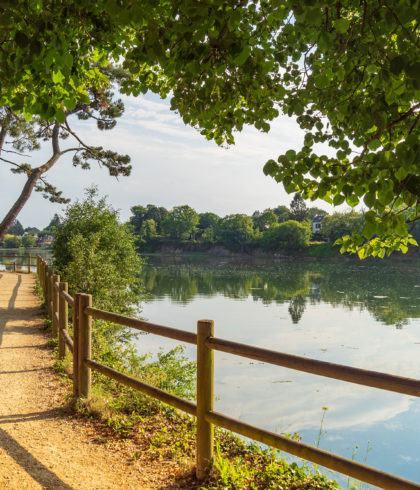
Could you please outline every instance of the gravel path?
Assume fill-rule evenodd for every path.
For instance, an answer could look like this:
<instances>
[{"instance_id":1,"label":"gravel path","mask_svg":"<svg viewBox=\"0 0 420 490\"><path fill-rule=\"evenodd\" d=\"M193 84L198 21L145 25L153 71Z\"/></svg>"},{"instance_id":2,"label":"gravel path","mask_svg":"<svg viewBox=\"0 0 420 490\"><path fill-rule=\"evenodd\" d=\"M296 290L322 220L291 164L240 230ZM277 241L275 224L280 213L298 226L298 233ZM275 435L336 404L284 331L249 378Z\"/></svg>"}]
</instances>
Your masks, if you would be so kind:
<instances>
[{"instance_id":1,"label":"gravel path","mask_svg":"<svg viewBox=\"0 0 420 490\"><path fill-rule=\"evenodd\" d=\"M135 449L126 443L112 442L107 445L99 442L92 434L88 424L62 415L66 389L51 368L54 361L50 349L46 347L47 337L40 328L43 322L40 312L38 299L34 294L34 275L16 274L0 271L0 488L23 489L163 489L176 488L169 483L173 480L170 463L163 471L158 463L141 458L135 461L132 456Z\"/></svg>"}]
</instances>

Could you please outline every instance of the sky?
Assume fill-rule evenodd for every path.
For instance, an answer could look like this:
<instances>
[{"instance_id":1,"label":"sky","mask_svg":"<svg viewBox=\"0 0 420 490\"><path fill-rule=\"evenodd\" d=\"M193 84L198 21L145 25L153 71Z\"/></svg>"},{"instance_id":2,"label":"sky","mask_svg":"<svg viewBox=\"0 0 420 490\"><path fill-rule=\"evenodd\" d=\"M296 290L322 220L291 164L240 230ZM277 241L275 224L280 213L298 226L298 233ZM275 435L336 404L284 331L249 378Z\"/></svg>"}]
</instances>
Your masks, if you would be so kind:
<instances>
[{"instance_id":1,"label":"sky","mask_svg":"<svg viewBox=\"0 0 420 490\"><path fill-rule=\"evenodd\" d=\"M73 199L83 198L85 188L93 184L98 186L100 195L107 195L110 203L119 210L121 221L129 220L131 206L153 204L170 209L174 206L188 204L198 212L210 211L222 216L235 213L251 214L255 211L282 205L289 206L293 196L286 193L281 185L263 174L263 167L266 161L290 149L299 149L303 140L303 133L293 119L282 116L272 122L270 133L262 133L248 126L236 136L236 144L228 148L220 148L212 141L207 141L196 129L185 125L179 115L169 109L169 102L153 95L138 97L123 97L125 112L112 131L99 131L93 121L73 121L72 127L85 142L130 155L133 168L130 177L110 177L107 170L94 164L89 171L72 167L71 154L65 154L48 173L48 181L62 191L64 196ZM55 213L61 214L64 206L44 200L40 193L34 193L18 217L24 227L33 226L45 228ZM7 164L0 166L0 180L3 184L0 196L0 206L3 216L18 196L24 184L24 177L12 174ZM34 166L44 163L51 153L50 147L46 146L31 155L29 162ZM321 200L307 205L320 207L331 212L333 208ZM77 146L68 139L62 146Z\"/></svg>"}]
</instances>

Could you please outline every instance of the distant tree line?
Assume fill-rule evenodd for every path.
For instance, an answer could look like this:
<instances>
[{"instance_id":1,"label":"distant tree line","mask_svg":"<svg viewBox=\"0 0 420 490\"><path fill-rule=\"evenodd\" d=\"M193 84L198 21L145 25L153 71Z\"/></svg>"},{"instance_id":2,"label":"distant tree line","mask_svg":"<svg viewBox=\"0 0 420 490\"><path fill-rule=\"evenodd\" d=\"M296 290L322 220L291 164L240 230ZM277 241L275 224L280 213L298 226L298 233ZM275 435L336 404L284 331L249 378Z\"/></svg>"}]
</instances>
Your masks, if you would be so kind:
<instances>
[{"instance_id":1,"label":"distant tree line","mask_svg":"<svg viewBox=\"0 0 420 490\"><path fill-rule=\"evenodd\" d=\"M0 247L9 248L19 248L21 247L28 248L40 246L43 241L51 235L52 237L55 227L60 226L61 222L59 216L55 213L48 226L41 230L35 227L31 227L23 228L22 224L17 220L12 224L4 238L0 242Z\"/></svg>"},{"instance_id":2,"label":"distant tree line","mask_svg":"<svg viewBox=\"0 0 420 490\"><path fill-rule=\"evenodd\" d=\"M223 218L212 212L199 213L188 205L175 206L170 211L164 207L151 204L146 206L136 205L131 208L131 216L126 225L136 238L136 245L139 252L152 252L167 249L181 249L187 251L206 251L214 247L221 246L233 252L251 252L256 249L289 254L302 252L313 242L328 242L332 244L343 236L362 231L366 225L363 213L352 211L329 214L324 210L316 207L308 208L299 193L295 193L289 207L282 205L259 212L255 211L252 215L240 214L229 214ZM30 247L42 245L61 223L59 215L55 214L48 226L41 230L34 227L24 228L17 219L0 245L7 248ZM412 227L410 233L420 243L420 221ZM321 228L314 233L312 224L315 216L322 216Z\"/></svg>"},{"instance_id":3,"label":"distant tree line","mask_svg":"<svg viewBox=\"0 0 420 490\"><path fill-rule=\"evenodd\" d=\"M289 207L282 205L272 209L267 209L262 212L256 211L250 216L245 214L231 214L223 217L211 212L198 213L188 205L175 206L170 210L150 204L143 206L139 205L131 208L132 215L127 223L137 238L138 251L149 252L158 250L165 247L196 251L204 251L215 246L222 246L234 252L248 252L258 248L275 252L301 252L310 245L310 239L333 242L344 234L349 234L355 229L360 230L363 225L363 215L354 211L346 213L335 213L330 216L324 210L314 207L308 208L298 192L293 198ZM312 232L312 220L319 215L324 216L321 229L315 236Z\"/></svg>"}]
</instances>

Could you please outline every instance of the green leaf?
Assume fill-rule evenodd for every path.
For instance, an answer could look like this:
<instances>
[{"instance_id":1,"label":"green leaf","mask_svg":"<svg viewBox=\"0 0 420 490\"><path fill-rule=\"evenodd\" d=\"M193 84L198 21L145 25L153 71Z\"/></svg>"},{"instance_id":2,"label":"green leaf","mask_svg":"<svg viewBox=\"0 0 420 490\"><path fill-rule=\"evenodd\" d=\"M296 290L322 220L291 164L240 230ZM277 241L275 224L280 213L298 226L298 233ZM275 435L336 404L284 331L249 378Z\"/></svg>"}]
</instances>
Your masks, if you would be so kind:
<instances>
[{"instance_id":1,"label":"green leaf","mask_svg":"<svg viewBox=\"0 0 420 490\"><path fill-rule=\"evenodd\" d=\"M350 25L350 20L342 18L341 18L334 21L334 26L337 32L341 34L344 34L349 29Z\"/></svg>"},{"instance_id":2,"label":"green leaf","mask_svg":"<svg viewBox=\"0 0 420 490\"><path fill-rule=\"evenodd\" d=\"M64 123L65 121L65 114L63 110L64 109L58 108L56 111L55 117L58 122L60 123Z\"/></svg>"},{"instance_id":3,"label":"green leaf","mask_svg":"<svg viewBox=\"0 0 420 490\"><path fill-rule=\"evenodd\" d=\"M66 53L68 54L63 55L62 59L62 63L69 68L71 68L73 64L73 57L70 53Z\"/></svg>"},{"instance_id":4,"label":"green leaf","mask_svg":"<svg viewBox=\"0 0 420 490\"><path fill-rule=\"evenodd\" d=\"M336 194L333 199L333 202L334 206L337 206L341 204L345 201L345 197L344 196L340 194Z\"/></svg>"},{"instance_id":5,"label":"green leaf","mask_svg":"<svg viewBox=\"0 0 420 490\"><path fill-rule=\"evenodd\" d=\"M245 45L239 55L235 58L235 62L240 66L244 64L250 55L250 47L247 45Z\"/></svg>"},{"instance_id":6,"label":"green leaf","mask_svg":"<svg viewBox=\"0 0 420 490\"><path fill-rule=\"evenodd\" d=\"M295 150L288 150L285 154L286 158L290 161L294 161L296 158L296 154Z\"/></svg>"},{"instance_id":7,"label":"green leaf","mask_svg":"<svg viewBox=\"0 0 420 490\"><path fill-rule=\"evenodd\" d=\"M358 204L359 204L359 200L357 196L352 194L346 198L346 201L349 206L353 208L354 207Z\"/></svg>"},{"instance_id":8,"label":"green leaf","mask_svg":"<svg viewBox=\"0 0 420 490\"><path fill-rule=\"evenodd\" d=\"M315 86L318 88L323 88L327 87L330 83L329 77L328 77L324 74L323 74L316 76L314 79Z\"/></svg>"},{"instance_id":9,"label":"green leaf","mask_svg":"<svg viewBox=\"0 0 420 490\"><path fill-rule=\"evenodd\" d=\"M263 171L265 175L274 175L278 169L278 167L277 163L273 160L272 159L268 161L267 162L263 167Z\"/></svg>"},{"instance_id":10,"label":"green leaf","mask_svg":"<svg viewBox=\"0 0 420 490\"><path fill-rule=\"evenodd\" d=\"M366 221L363 227L362 232L364 236L368 239L372 238L375 235L376 231L376 222Z\"/></svg>"},{"instance_id":11,"label":"green leaf","mask_svg":"<svg viewBox=\"0 0 420 490\"><path fill-rule=\"evenodd\" d=\"M56 71L53 71L52 75L52 79L55 84L61 84L65 77L60 70Z\"/></svg>"},{"instance_id":12,"label":"green leaf","mask_svg":"<svg viewBox=\"0 0 420 490\"><path fill-rule=\"evenodd\" d=\"M407 176L408 175L408 171L404 168L403 167L399 167L397 171L395 173L395 177L400 181L404 180Z\"/></svg>"},{"instance_id":13,"label":"green leaf","mask_svg":"<svg viewBox=\"0 0 420 490\"><path fill-rule=\"evenodd\" d=\"M370 208L374 206L376 199L376 194L371 192L368 192L364 197L364 203Z\"/></svg>"},{"instance_id":14,"label":"green leaf","mask_svg":"<svg viewBox=\"0 0 420 490\"><path fill-rule=\"evenodd\" d=\"M71 111L74 109L75 109L77 103L75 99L67 99L63 101L67 109Z\"/></svg>"}]
</instances>

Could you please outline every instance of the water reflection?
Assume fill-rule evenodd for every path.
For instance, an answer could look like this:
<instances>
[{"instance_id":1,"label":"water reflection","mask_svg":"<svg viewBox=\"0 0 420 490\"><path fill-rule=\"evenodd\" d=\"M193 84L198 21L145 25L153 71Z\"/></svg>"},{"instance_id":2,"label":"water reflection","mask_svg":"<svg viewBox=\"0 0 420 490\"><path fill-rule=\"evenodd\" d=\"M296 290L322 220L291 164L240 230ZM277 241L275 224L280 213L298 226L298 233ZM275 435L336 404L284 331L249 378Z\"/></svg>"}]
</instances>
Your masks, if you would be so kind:
<instances>
[{"instance_id":1,"label":"water reflection","mask_svg":"<svg viewBox=\"0 0 420 490\"><path fill-rule=\"evenodd\" d=\"M195 332L198 318L211 318L215 321L217 336L271 349L361 368L420 379L419 361L420 343L420 262L367 264L361 263L289 263L267 264L261 261L243 262L225 259L192 260L153 257L143 274L152 299L143 306L142 316L151 321ZM329 379L215 352L215 376L216 410L267 429L285 433L299 432L306 444L317 442L323 405L329 407L324 426L326 432L319 446L351 459L357 444L361 448L371 447L368 464L416 481L420 479L418 455L420 399ZM153 336L142 336L139 342L139 352L156 352L159 347L170 348L178 343ZM186 351L192 359L196 354L191 345ZM358 454L356 460L363 462L364 455Z\"/></svg>"},{"instance_id":2,"label":"water reflection","mask_svg":"<svg viewBox=\"0 0 420 490\"><path fill-rule=\"evenodd\" d=\"M27 271L28 261L28 256L31 255L31 271L36 272L36 258L38 254L45 259L51 259L51 251L47 249L33 248L14 248L12 249L0 248L0 270L13 271L14 269L14 263L18 271Z\"/></svg>"},{"instance_id":3,"label":"water reflection","mask_svg":"<svg viewBox=\"0 0 420 490\"><path fill-rule=\"evenodd\" d=\"M255 301L261 301L264 305L287 303L292 322L296 325L300 322L308 304L314 305L322 301L337 307L343 307L349 310L368 310L376 320L386 325L393 325L400 330L406 324L409 318L420 318L420 274L419 261L395 264L390 262L365 264L356 263L286 262L268 265L260 262L241 263L234 259L208 259L199 261L192 259L180 264L172 257L152 257L142 273L146 288L155 299L167 297L175 302L186 305L199 296L209 297L219 295L238 300L251 297Z\"/></svg>"}]
</instances>

